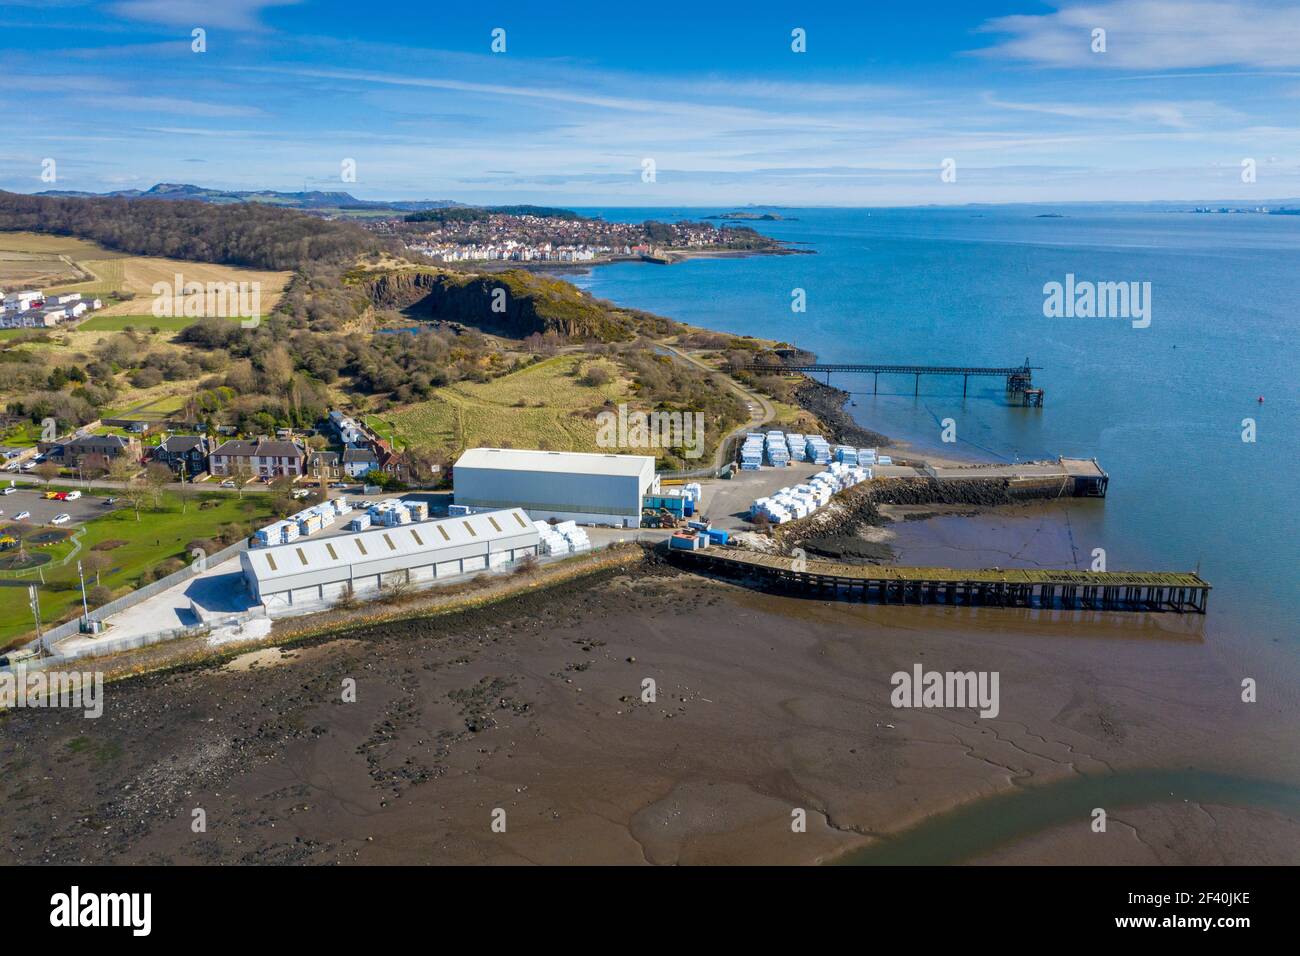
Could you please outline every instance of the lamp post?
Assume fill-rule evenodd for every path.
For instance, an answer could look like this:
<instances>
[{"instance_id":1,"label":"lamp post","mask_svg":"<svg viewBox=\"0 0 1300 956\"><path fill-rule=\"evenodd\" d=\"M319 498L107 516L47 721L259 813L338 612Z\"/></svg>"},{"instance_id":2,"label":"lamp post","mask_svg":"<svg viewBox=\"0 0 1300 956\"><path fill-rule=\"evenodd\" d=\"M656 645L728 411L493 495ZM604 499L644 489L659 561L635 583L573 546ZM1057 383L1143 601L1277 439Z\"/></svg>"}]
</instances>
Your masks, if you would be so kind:
<instances>
[{"instance_id":1,"label":"lamp post","mask_svg":"<svg viewBox=\"0 0 1300 956\"><path fill-rule=\"evenodd\" d=\"M83 630L88 630L90 626L90 622L84 575L81 562L79 559L77 566L83 603Z\"/></svg>"}]
</instances>

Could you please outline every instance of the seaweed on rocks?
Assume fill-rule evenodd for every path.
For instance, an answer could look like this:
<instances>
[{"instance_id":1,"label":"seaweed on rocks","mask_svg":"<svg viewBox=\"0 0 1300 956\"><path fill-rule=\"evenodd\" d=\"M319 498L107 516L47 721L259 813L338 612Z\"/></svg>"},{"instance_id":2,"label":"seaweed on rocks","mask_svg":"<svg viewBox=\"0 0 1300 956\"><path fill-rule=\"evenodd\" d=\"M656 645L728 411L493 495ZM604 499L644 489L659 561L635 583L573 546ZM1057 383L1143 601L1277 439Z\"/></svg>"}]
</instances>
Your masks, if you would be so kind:
<instances>
[{"instance_id":1,"label":"seaweed on rocks","mask_svg":"<svg viewBox=\"0 0 1300 956\"><path fill-rule=\"evenodd\" d=\"M816 381L806 376L795 389L795 397L802 408L818 417L827 427L829 433L826 437L832 442L861 446L887 446L892 443L889 437L858 425L844 407L850 397L848 392Z\"/></svg>"}]
</instances>

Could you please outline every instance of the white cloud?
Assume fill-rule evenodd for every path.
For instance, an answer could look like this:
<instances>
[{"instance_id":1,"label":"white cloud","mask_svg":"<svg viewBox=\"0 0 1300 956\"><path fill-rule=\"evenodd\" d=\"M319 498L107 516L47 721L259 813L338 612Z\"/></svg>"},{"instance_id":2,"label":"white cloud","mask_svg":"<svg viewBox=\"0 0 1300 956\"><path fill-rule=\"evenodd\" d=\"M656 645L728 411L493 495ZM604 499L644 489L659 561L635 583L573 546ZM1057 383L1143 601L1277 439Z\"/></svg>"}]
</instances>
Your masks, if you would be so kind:
<instances>
[{"instance_id":1,"label":"white cloud","mask_svg":"<svg viewBox=\"0 0 1300 956\"><path fill-rule=\"evenodd\" d=\"M92 106L126 112L152 112L216 118L225 117L242 117L263 115L263 111L255 107L216 104L174 97L115 95L83 97L80 101Z\"/></svg>"},{"instance_id":2,"label":"white cloud","mask_svg":"<svg viewBox=\"0 0 1300 956\"><path fill-rule=\"evenodd\" d=\"M254 30L262 28L260 14L265 8L297 4L298 0L189 0L123 0L112 5L112 11L123 18L172 26L188 27L221 28L236 30Z\"/></svg>"},{"instance_id":3,"label":"white cloud","mask_svg":"<svg viewBox=\"0 0 1300 956\"><path fill-rule=\"evenodd\" d=\"M1044 15L1015 15L991 19L980 28L983 32L1009 34L1011 38L977 53L1046 66L1139 69L1148 70L1242 66L1265 68L1300 66L1300 5L1262 0L1110 0L1106 2L1070 5ZM1091 52L1092 29L1106 29L1106 53Z\"/></svg>"}]
</instances>

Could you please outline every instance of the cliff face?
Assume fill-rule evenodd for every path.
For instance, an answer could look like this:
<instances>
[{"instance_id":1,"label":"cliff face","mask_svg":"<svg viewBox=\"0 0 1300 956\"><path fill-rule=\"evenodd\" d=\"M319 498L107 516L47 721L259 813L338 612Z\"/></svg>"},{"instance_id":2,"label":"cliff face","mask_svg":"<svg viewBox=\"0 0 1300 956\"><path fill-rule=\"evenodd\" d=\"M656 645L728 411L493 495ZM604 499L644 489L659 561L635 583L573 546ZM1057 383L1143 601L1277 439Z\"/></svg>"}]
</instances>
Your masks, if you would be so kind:
<instances>
[{"instance_id":1,"label":"cliff face","mask_svg":"<svg viewBox=\"0 0 1300 956\"><path fill-rule=\"evenodd\" d=\"M357 276L376 308L409 310L415 317L457 322L514 338L552 331L572 339L610 341L631 339L638 331L661 332L668 322L642 313L625 311L588 296L567 282L519 271L475 275L431 270L407 269Z\"/></svg>"}]
</instances>

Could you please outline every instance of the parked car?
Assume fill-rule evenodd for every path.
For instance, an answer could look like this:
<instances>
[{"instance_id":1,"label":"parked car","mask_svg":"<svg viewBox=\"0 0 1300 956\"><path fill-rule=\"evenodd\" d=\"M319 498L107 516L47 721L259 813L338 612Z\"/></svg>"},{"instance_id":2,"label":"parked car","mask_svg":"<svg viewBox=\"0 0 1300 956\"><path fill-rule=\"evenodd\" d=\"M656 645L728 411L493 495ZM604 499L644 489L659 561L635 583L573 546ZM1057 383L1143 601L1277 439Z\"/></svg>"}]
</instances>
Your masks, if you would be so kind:
<instances>
[{"instance_id":1,"label":"parked car","mask_svg":"<svg viewBox=\"0 0 1300 956\"><path fill-rule=\"evenodd\" d=\"M82 496L80 491L76 490L71 491L67 492L65 500L77 500Z\"/></svg>"},{"instance_id":2,"label":"parked car","mask_svg":"<svg viewBox=\"0 0 1300 956\"><path fill-rule=\"evenodd\" d=\"M30 512L25 510L15 515L15 520L24 520L30 517Z\"/></svg>"},{"instance_id":3,"label":"parked car","mask_svg":"<svg viewBox=\"0 0 1300 956\"><path fill-rule=\"evenodd\" d=\"M12 461L5 465L3 470L7 472L16 472L21 468L20 463L16 461Z\"/></svg>"},{"instance_id":4,"label":"parked car","mask_svg":"<svg viewBox=\"0 0 1300 956\"><path fill-rule=\"evenodd\" d=\"M70 514L66 513L60 513L51 519L51 524L60 524L67 523L71 518Z\"/></svg>"},{"instance_id":5,"label":"parked car","mask_svg":"<svg viewBox=\"0 0 1300 956\"><path fill-rule=\"evenodd\" d=\"M291 496L295 499L301 499L307 497L311 492L307 489L300 489L292 493L294 494Z\"/></svg>"},{"instance_id":6,"label":"parked car","mask_svg":"<svg viewBox=\"0 0 1300 956\"><path fill-rule=\"evenodd\" d=\"M228 479L220 482L220 487L227 488L232 488L236 487L236 483L232 479Z\"/></svg>"},{"instance_id":7,"label":"parked car","mask_svg":"<svg viewBox=\"0 0 1300 956\"><path fill-rule=\"evenodd\" d=\"M106 506L115 504L119 499L116 497L108 497L103 501Z\"/></svg>"},{"instance_id":8,"label":"parked car","mask_svg":"<svg viewBox=\"0 0 1300 956\"><path fill-rule=\"evenodd\" d=\"M12 485L4 488L2 492L5 495L7 495L15 493L17 489Z\"/></svg>"}]
</instances>

